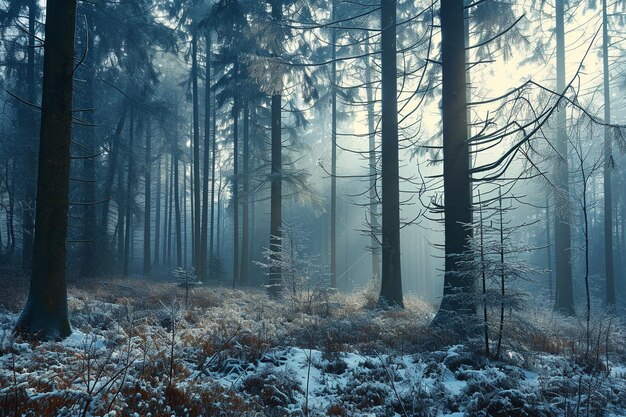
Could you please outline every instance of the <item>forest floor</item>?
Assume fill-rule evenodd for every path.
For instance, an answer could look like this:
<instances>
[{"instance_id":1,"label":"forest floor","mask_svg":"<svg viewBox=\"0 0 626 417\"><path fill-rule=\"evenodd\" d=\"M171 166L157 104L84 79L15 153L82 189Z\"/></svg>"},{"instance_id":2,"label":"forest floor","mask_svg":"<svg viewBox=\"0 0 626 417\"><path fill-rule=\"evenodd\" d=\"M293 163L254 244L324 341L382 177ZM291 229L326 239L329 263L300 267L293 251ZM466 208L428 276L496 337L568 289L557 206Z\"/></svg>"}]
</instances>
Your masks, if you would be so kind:
<instances>
[{"instance_id":1,"label":"forest floor","mask_svg":"<svg viewBox=\"0 0 626 417\"><path fill-rule=\"evenodd\" d=\"M581 324L540 309L527 311L524 318L507 317L501 359L485 359L480 337L460 345L452 336L428 327L435 311L431 305L407 296L405 310L376 310L376 292L370 288L349 296L313 290L287 294L281 302L272 301L260 291L197 287L188 293L176 283L156 283L139 279L96 279L69 285L69 303L73 333L66 341L32 344L13 339L11 332L27 293L26 279L0 271L0 411L3 416L444 416L626 416L626 349L623 332L615 319L594 321L594 354L582 348Z\"/></svg>"}]
</instances>

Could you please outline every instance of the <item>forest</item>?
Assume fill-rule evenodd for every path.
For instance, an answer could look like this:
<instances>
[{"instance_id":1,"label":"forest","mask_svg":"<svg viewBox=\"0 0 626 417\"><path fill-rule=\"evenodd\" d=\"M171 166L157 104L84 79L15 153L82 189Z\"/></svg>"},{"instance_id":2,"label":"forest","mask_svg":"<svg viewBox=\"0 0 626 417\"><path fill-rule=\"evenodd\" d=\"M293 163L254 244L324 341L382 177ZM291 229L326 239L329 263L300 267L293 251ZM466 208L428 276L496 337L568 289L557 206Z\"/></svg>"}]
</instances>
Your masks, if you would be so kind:
<instances>
[{"instance_id":1,"label":"forest","mask_svg":"<svg viewBox=\"0 0 626 417\"><path fill-rule=\"evenodd\" d=\"M0 416L51 417L177 416L356 417L626 417L626 107L626 1L501 0L0 0Z\"/></svg>"}]
</instances>

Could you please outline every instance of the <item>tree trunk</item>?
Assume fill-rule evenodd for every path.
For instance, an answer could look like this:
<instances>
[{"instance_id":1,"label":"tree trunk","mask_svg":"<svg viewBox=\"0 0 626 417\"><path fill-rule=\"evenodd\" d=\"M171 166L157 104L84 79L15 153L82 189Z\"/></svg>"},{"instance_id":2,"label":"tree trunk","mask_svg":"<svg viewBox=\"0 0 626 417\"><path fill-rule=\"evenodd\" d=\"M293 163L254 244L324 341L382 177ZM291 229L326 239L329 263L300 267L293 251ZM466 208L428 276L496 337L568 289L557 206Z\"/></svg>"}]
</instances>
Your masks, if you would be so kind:
<instances>
[{"instance_id":1,"label":"tree trunk","mask_svg":"<svg viewBox=\"0 0 626 417\"><path fill-rule=\"evenodd\" d=\"M209 263L208 268L211 274L213 273L214 243L214 235L215 205L215 175L217 155L216 152L217 148L216 143L216 133L217 129L216 122L216 104L214 101L212 109L212 134L211 153L212 157L211 162L211 208L209 252Z\"/></svg>"},{"instance_id":2,"label":"tree trunk","mask_svg":"<svg viewBox=\"0 0 626 417\"><path fill-rule=\"evenodd\" d=\"M222 200L222 171L220 167L219 178L219 182L220 186L218 190L217 207L217 223L216 228L217 232L216 241L216 255L219 259L220 255L220 246L221 248L220 239L221 208Z\"/></svg>"},{"instance_id":3,"label":"tree trunk","mask_svg":"<svg viewBox=\"0 0 626 417\"><path fill-rule=\"evenodd\" d=\"M465 29L463 0L442 0L441 6L442 60L442 106L444 170L444 189L445 265L443 297L440 308L434 321L434 325L451 326L450 319L455 318L459 329L467 324L452 316L452 312L467 315L476 314L475 299L475 282L471 277L464 261L468 254L468 242L472 235L471 225L472 221L472 196L469 171L470 165L467 120L466 81Z\"/></svg>"},{"instance_id":4,"label":"tree trunk","mask_svg":"<svg viewBox=\"0 0 626 417\"><path fill-rule=\"evenodd\" d=\"M96 155L95 136L95 127L88 126L83 128L87 158L83 160L82 181L82 189L83 199L86 204L83 208L82 233L81 263L79 275L83 277L92 275L96 269L96 254L95 252L97 235L96 228L96 208L95 204L96 196L96 166L95 161ZM82 117L85 122L91 125L94 125L94 81L95 71L94 64L88 55L85 59L84 65L86 69L85 80L85 98L84 105L87 110L83 112ZM93 21L90 17L88 24L89 30L87 38L87 51L93 50L94 45L92 33L95 32Z\"/></svg>"},{"instance_id":5,"label":"tree trunk","mask_svg":"<svg viewBox=\"0 0 626 417\"><path fill-rule=\"evenodd\" d=\"M134 203L134 192L133 188L134 172L134 158L133 154L134 150L134 136L135 132L134 121L134 110L131 109L129 128L128 166L128 170L126 202L125 236L123 270L123 277L128 278L130 271L131 238L132 218L132 211Z\"/></svg>"},{"instance_id":6,"label":"tree trunk","mask_svg":"<svg viewBox=\"0 0 626 417\"><path fill-rule=\"evenodd\" d=\"M550 211L550 207L549 196L546 199L546 242L548 275L549 293L549 300L551 303L554 299L553 297L552 272L552 246L551 233L550 222L551 218Z\"/></svg>"},{"instance_id":7,"label":"tree trunk","mask_svg":"<svg viewBox=\"0 0 626 417\"><path fill-rule=\"evenodd\" d=\"M196 271L203 273L200 263L201 256L200 252L201 248L200 233L201 227L200 188L200 153L199 149L200 145L199 132L199 108L198 85L197 41L197 35L195 31L192 35L192 73L193 117L193 210L194 214L193 221L193 265Z\"/></svg>"},{"instance_id":8,"label":"tree trunk","mask_svg":"<svg viewBox=\"0 0 626 417\"><path fill-rule=\"evenodd\" d=\"M151 129L150 118L148 117L146 121L145 144L145 188L144 221L144 237L143 262L144 260L143 271L144 275L149 276L151 272L151 226L151 171L152 160L151 137Z\"/></svg>"},{"instance_id":9,"label":"tree trunk","mask_svg":"<svg viewBox=\"0 0 626 417\"><path fill-rule=\"evenodd\" d=\"M125 240L124 238L126 206L126 198L125 198L123 181L124 177L124 171L121 165L118 168L118 181L116 193L118 206L116 232L117 230L117 262L120 273L123 271L124 247Z\"/></svg>"},{"instance_id":10,"label":"tree trunk","mask_svg":"<svg viewBox=\"0 0 626 417\"><path fill-rule=\"evenodd\" d=\"M374 105L375 101L372 76L371 75L371 68L373 61L368 58L365 69L366 85L367 112L369 141L369 177L369 202L371 243L372 257L372 275L376 281L381 277L379 251L380 253L380 245L377 236L380 232L380 228L378 222L378 198L376 194L376 150L375 113ZM368 39L368 53L372 50Z\"/></svg>"},{"instance_id":11,"label":"tree trunk","mask_svg":"<svg viewBox=\"0 0 626 417\"><path fill-rule=\"evenodd\" d=\"M482 202L479 191L478 196L479 200L478 203L480 227L480 268L482 280L482 296L483 312L484 330L485 352L485 356L489 357L490 353L489 344L488 306L487 303L487 284L485 255L484 238L484 228Z\"/></svg>"},{"instance_id":12,"label":"tree trunk","mask_svg":"<svg viewBox=\"0 0 626 417\"><path fill-rule=\"evenodd\" d=\"M336 93L337 83L336 54L337 28L331 28L331 58L332 62L331 67L331 164L331 219L330 278L330 288L337 288L336 242L337 199L337 180L336 176L337 162L337 91ZM336 19L336 6L337 0L332 0L331 22Z\"/></svg>"},{"instance_id":13,"label":"tree trunk","mask_svg":"<svg viewBox=\"0 0 626 417\"><path fill-rule=\"evenodd\" d=\"M612 214L613 208L611 182L612 156L612 147L610 135L610 127L604 126L604 150L605 154L604 173L604 209L605 259L606 287L606 303L609 308L613 307L615 303L614 266L613 255L613 235ZM605 123L611 123L610 85L608 47L609 43L607 13L607 1L603 0L603 8L602 12L603 20L603 73L604 95L604 115Z\"/></svg>"},{"instance_id":14,"label":"tree trunk","mask_svg":"<svg viewBox=\"0 0 626 417\"><path fill-rule=\"evenodd\" d=\"M244 124L243 129L243 173L242 178L243 182L242 221L242 239L241 262L240 285L246 287L249 283L248 275L249 273L249 189L249 108L249 103L246 98L243 108L243 120Z\"/></svg>"},{"instance_id":15,"label":"tree trunk","mask_svg":"<svg viewBox=\"0 0 626 417\"><path fill-rule=\"evenodd\" d=\"M502 202L501 185L499 188L499 218L500 228L499 232L500 240L500 245L499 249L500 257L500 281L501 287L500 314L500 318L496 351L496 358L500 358L501 350L501 345L503 337L504 325L505 299L505 258L504 235L503 209Z\"/></svg>"},{"instance_id":16,"label":"tree trunk","mask_svg":"<svg viewBox=\"0 0 626 417\"><path fill-rule=\"evenodd\" d=\"M111 144L109 156L108 171L107 178L105 184L104 200L102 207L100 228L99 228L102 241L102 245L101 249L108 249L108 243L107 234L108 236L110 198L112 194L115 172L118 168L119 142L125 124L126 116L126 106L123 102L121 111Z\"/></svg>"},{"instance_id":17,"label":"tree trunk","mask_svg":"<svg viewBox=\"0 0 626 417\"><path fill-rule=\"evenodd\" d=\"M76 7L76 0L48 0L47 5L44 56L43 87L40 138L40 151L37 194L38 208L35 221L38 233L35 237L30 289L26 304L17 322L15 330L17 334L40 339L62 339L72 334L68 316L66 279L65 279L68 202L71 155L72 102L74 61L74 42Z\"/></svg>"},{"instance_id":18,"label":"tree trunk","mask_svg":"<svg viewBox=\"0 0 626 417\"><path fill-rule=\"evenodd\" d=\"M233 106L233 172L232 195L233 217L233 279L232 286L234 288L240 284L239 265L239 182L238 180L239 176L238 163L239 157L238 152L238 120L239 114L238 99L235 95ZM235 73L237 70L237 63L235 63Z\"/></svg>"},{"instance_id":19,"label":"tree trunk","mask_svg":"<svg viewBox=\"0 0 626 417\"><path fill-rule=\"evenodd\" d=\"M204 125L203 183L202 188L202 225L201 229L200 262L200 270L199 279L204 282L208 277L208 262L207 258L208 252L208 195L209 171L210 128L211 121L210 116L211 99L210 92L210 58L211 42L210 29L205 33L206 43L205 87L205 102Z\"/></svg>"},{"instance_id":20,"label":"tree trunk","mask_svg":"<svg viewBox=\"0 0 626 417\"><path fill-rule=\"evenodd\" d=\"M282 104L281 85L273 94L271 98L271 179L270 212L270 261L269 284L268 288L270 296L274 297L278 297L282 289L282 271L279 263L281 258L282 244L282 147L282 130L281 118ZM279 25L282 20L282 0L273 0L271 9L272 19L275 24Z\"/></svg>"},{"instance_id":21,"label":"tree trunk","mask_svg":"<svg viewBox=\"0 0 626 417\"><path fill-rule=\"evenodd\" d=\"M167 225L167 265L171 267L172 255L172 223L173 204L175 196L174 193L174 168L175 164L174 157L173 153L170 157L170 161L169 186L168 214Z\"/></svg>"},{"instance_id":22,"label":"tree trunk","mask_svg":"<svg viewBox=\"0 0 626 417\"><path fill-rule=\"evenodd\" d=\"M176 266L180 268L183 266L182 255L182 246L181 223L180 203L179 180L179 164L178 145L175 141L173 144L174 149L172 150L173 156L173 165L174 187L173 195L175 210L175 218L174 222L175 226L176 242Z\"/></svg>"},{"instance_id":23,"label":"tree trunk","mask_svg":"<svg viewBox=\"0 0 626 417\"><path fill-rule=\"evenodd\" d=\"M399 189L398 130L396 44L396 0L386 0L381 3L381 26L382 30L381 41L382 103L382 148L382 206L382 278L380 295L378 302L381 307L403 307L400 249L400 222Z\"/></svg>"},{"instance_id":24,"label":"tree trunk","mask_svg":"<svg viewBox=\"0 0 626 417\"><path fill-rule=\"evenodd\" d=\"M555 310L571 316L575 314L573 296L571 260L571 234L568 214L570 210L568 175L568 148L566 128L566 110L562 108L557 111L556 155L555 208L555 246L556 268L556 297ZM565 91L565 65L564 0L556 0L555 7L556 26L557 92L562 95Z\"/></svg>"},{"instance_id":25,"label":"tree trunk","mask_svg":"<svg viewBox=\"0 0 626 417\"><path fill-rule=\"evenodd\" d=\"M163 221L162 254L162 262L165 266L169 264L169 260L168 233L169 210L170 186L170 167L169 167L167 154L166 153L164 163L165 167L164 198L164 212Z\"/></svg>"},{"instance_id":26,"label":"tree trunk","mask_svg":"<svg viewBox=\"0 0 626 417\"><path fill-rule=\"evenodd\" d=\"M24 171L25 191L22 209L22 266L24 270L29 270L32 265L34 234L35 233L33 216L36 204L34 198L37 193L35 179L37 174L35 165L36 157L36 148L34 143L36 136L37 116L33 108L26 108L26 114L27 126L25 126L27 133L25 151ZM27 88L27 94L29 102L33 103L37 103L35 80L35 53L36 49L35 42L36 31L35 26L38 9L37 0L29 0L28 4L29 8L28 23L30 36L28 36L27 61L27 72L26 76Z\"/></svg>"},{"instance_id":27,"label":"tree trunk","mask_svg":"<svg viewBox=\"0 0 626 417\"><path fill-rule=\"evenodd\" d=\"M155 230L154 253L154 265L158 266L160 262L160 247L161 229L160 231L161 223L161 184L162 178L161 161L162 157L159 154L157 165L157 174L156 197L155 206L156 210L155 217Z\"/></svg>"},{"instance_id":28,"label":"tree trunk","mask_svg":"<svg viewBox=\"0 0 626 417\"><path fill-rule=\"evenodd\" d=\"M183 236L183 245L184 243L183 252L183 267L186 271L188 263L187 261L188 255L188 241L187 218L187 193L186 195L187 187L187 175L186 164L187 163L183 162L183 175L182 200Z\"/></svg>"}]
</instances>

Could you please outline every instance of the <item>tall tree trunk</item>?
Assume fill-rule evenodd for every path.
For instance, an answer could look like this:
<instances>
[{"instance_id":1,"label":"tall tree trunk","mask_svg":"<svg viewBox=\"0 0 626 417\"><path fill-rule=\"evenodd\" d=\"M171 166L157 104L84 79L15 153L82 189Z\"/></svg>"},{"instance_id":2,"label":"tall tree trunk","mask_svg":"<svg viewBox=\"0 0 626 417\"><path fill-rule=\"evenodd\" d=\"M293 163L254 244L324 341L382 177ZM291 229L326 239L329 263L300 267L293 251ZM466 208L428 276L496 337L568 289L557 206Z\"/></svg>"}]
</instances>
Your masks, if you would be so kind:
<instances>
[{"instance_id":1,"label":"tall tree trunk","mask_svg":"<svg viewBox=\"0 0 626 417\"><path fill-rule=\"evenodd\" d=\"M210 60L211 42L210 29L205 32L206 44L205 84L204 141L204 148L202 198L202 216L201 239L200 252L201 256L200 263L200 272L199 279L204 282L208 277L208 262L207 258L208 252L208 194L209 172L210 129L211 121L210 117L211 113L210 108L211 101L210 90L210 68L211 64Z\"/></svg>"},{"instance_id":2,"label":"tall tree trunk","mask_svg":"<svg viewBox=\"0 0 626 417\"><path fill-rule=\"evenodd\" d=\"M570 209L568 175L568 148L566 128L566 109L560 108L557 112L556 152L555 211L555 246L556 268L556 295L555 310L568 315L575 315L573 296L572 271L570 260L571 256L571 237L569 213ZM564 15L564 0L556 0L555 6L556 28L557 92L562 95L565 91L565 48Z\"/></svg>"},{"instance_id":3,"label":"tall tree trunk","mask_svg":"<svg viewBox=\"0 0 626 417\"><path fill-rule=\"evenodd\" d=\"M216 124L216 108L217 106L214 100L212 110L212 135L211 152L212 156L211 163L211 208L210 231L209 254L209 271L213 274L214 242L214 234L215 204L215 175L217 155L216 136L217 127Z\"/></svg>"},{"instance_id":4,"label":"tall tree trunk","mask_svg":"<svg viewBox=\"0 0 626 417\"><path fill-rule=\"evenodd\" d=\"M377 236L380 232L380 228L378 222L378 198L376 194L376 150L375 113L374 102L375 104L374 89L372 83L371 68L374 61L368 58L365 69L366 85L367 112L369 141L369 162L369 200L370 222L371 244L372 256L371 260L372 264L372 276L376 280L381 277L379 251L380 253L380 245ZM368 53L372 50L368 39Z\"/></svg>"},{"instance_id":5,"label":"tall tree trunk","mask_svg":"<svg viewBox=\"0 0 626 417\"><path fill-rule=\"evenodd\" d=\"M604 223L605 245L606 299L607 306L612 307L615 305L614 264L613 257L613 233L612 214L613 208L611 182L612 156L612 147L610 135L610 127L604 126L604 150L605 154L604 175ZM607 13L607 1L603 0L603 8L602 12L603 20L603 73L604 95L604 115L605 123L611 123L610 82L608 48L609 43Z\"/></svg>"},{"instance_id":6,"label":"tall tree trunk","mask_svg":"<svg viewBox=\"0 0 626 417\"><path fill-rule=\"evenodd\" d=\"M170 171L167 154L166 153L164 161L165 170L164 193L164 212L163 221L162 254L162 263L167 266L168 263L168 228L169 210L168 208L170 192L170 179Z\"/></svg>"},{"instance_id":7,"label":"tall tree trunk","mask_svg":"<svg viewBox=\"0 0 626 417\"><path fill-rule=\"evenodd\" d=\"M190 192L191 220L192 240L191 249L192 254L191 259L191 265L195 268L196 263L195 258L196 255L195 248L196 241L193 239L195 229L194 224L195 226L195 214L194 216L195 210L194 203L195 199L194 190L195 189L193 179L193 163L191 166ZM194 149L192 145L190 148L190 156L189 154L190 161L193 161L193 155ZM192 137L194 132L191 132Z\"/></svg>"},{"instance_id":8,"label":"tall tree trunk","mask_svg":"<svg viewBox=\"0 0 626 417\"><path fill-rule=\"evenodd\" d=\"M108 243L109 211L110 204L109 204L112 193L115 176L115 172L118 168L119 143L126 119L126 105L124 101L121 106L121 111L112 140L110 149L108 165L108 172L104 187L104 201L102 205L102 210L100 216L100 236L102 240L102 249L108 249Z\"/></svg>"},{"instance_id":9,"label":"tall tree trunk","mask_svg":"<svg viewBox=\"0 0 626 417\"><path fill-rule=\"evenodd\" d=\"M468 252L468 242L472 235L471 225L472 221L472 195L469 170L470 166L467 119L465 33L463 0L442 0L441 6L442 60L442 105L444 172L444 188L445 266L443 300L433 324L442 326L451 325L450 320L454 318L450 313L475 314L475 282L468 274L465 258ZM467 325L455 320L460 326Z\"/></svg>"},{"instance_id":10,"label":"tall tree trunk","mask_svg":"<svg viewBox=\"0 0 626 417\"><path fill-rule=\"evenodd\" d=\"M549 197L546 197L546 239L547 261L548 276L549 292L549 301L552 302L554 298L553 297L553 287L552 280L553 282L552 273L552 244L550 223L551 219L550 210L550 206Z\"/></svg>"},{"instance_id":11,"label":"tall tree trunk","mask_svg":"<svg viewBox=\"0 0 626 417\"><path fill-rule=\"evenodd\" d=\"M270 267L268 292L273 297L278 297L282 289L282 270L280 263L282 248L282 152L282 129L281 118L282 104L281 85L273 94L271 98L271 185L270 208ZM272 18L275 24L279 25L282 19L282 0L272 0Z\"/></svg>"},{"instance_id":12,"label":"tall tree trunk","mask_svg":"<svg viewBox=\"0 0 626 417\"><path fill-rule=\"evenodd\" d=\"M183 228L183 241L184 245L183 252L183 268L187 269L188 261L187 263L188 253L188 241L187 218L187 193L186 195L187 187L187 175L186 164L187 163L183 162L183 174L182 201L182 206Z\"/></svg>"},{"instance_id":13,"label":"tall tree trunk","mask_svg":"<svg viewBox=\"0 0 626 417\"><path fill-rule=\"evenodd\" d=\"M174 199L176 197L174 194L174 165L175 167L174 155L172 154L170 158L169 188L168 214L167 225L167 265L171 267L172 259L172 223Z\"/></svg>"},{"instance_id":14,"label":"tall tree trunk","mask_svg":"<svg viewBox=\"0 0 626 417\"><path fill-rule=\"evenodd\" d=\"M201 227L200 188L200 157L199 118L198 74L197 52L197 34L195 30L192 35L192 73L193 117L193 210L194 214L193 221L193 263L195 270L201 273L203 272L200 264L201 256L200 252L201 248L200 233Z\"/></svg>"},{"instance_id":15,"label":"tall tree trunk","mask_svg":"<svg viewBox=\"0 0 626 417\"><path fill-rule=\"evenodd\" d=\"M497 342L496 351L496 358L500 358L501 349L501 345L503 337L504 327L505 299L505 256L503 212L501 186L499 186L499 211L498 209L500 227L499 231L500 241L499 251L500 257L500 282L501 286L500 301L500 317Z\"/></svg>"},{"instance_id":16,"label":"tall tree trunk","mask_svg":"<svg viewBox=\"0 0 626 417\"><path fill-rule=\"evenodd\" d=\"M175 217L174 224L175 222L176 245L176 267L183 267L182 256L182 247L181 224L180 202L179 181L179 156L178 145L174 141L173 146L173 165L174 187L174 192L173 196L175 209Z\"/></svg>"},{"instance_id":17,"label":"tall tree trunk","mask_svg":"<svg viewBox=\"0 0 626 417\"><path fill-rule=\"evenodd\" d=\"M398 132L396 46L396 0L384 0L381 4L381 60L382 82L382 159L382 242L382 276L381 289L378 304L384 307L398 306L403 307L400 249L400 230Z\"/></svg>"},{"instance_id":18,"label":"tall tree trunk","mask_svg":"<svg viewBox=\"0 0 626 417\"><path fill-rule=\"evenodd\" d=\"M151 229L152 225L151 220L151 172L152 160L151 137L151 122L149 116L146 121L145 144L145 181L144 226L144 238L143 261L144 261L143 270L144 275L148 276L151 272Z\"/></svg>"},{"instance_id":19,"label":"tall tree trunk","mask_svg":"<svg viewBox=\"0 0 626 417\"><path fill-rule=\"evenodd\" d=\"M490 353L489 344L489 331L488 316L487 293L487 283L485 255L483 209L479 190L478 194L479 202L478 200L480 236L480 268L482 280L482 296L483 312L484 330L485 352L485 356L489 357Z\"/></svg>"},{"instance_id":20,"label":"tall tree trunk","mask_svg":"<svg viewBox=\"0 0 626 417\"><path fill-rule=\"evenodd\" d=\"M160 262L160 247L161 229L160 231L161 223L161 184L162 178L161 161L162 157L159 154L157 165L157 178L155 206L156 210L155 217L155 229L154 252L154 265L158 266Z\"/></svg>"},{"instance_id":21,"label":"tall tree trunk","mask_svg":"<svg viewBox=\"0 0 626 417\"><path fill-rule=\"evenodd\" d=\"M65 275L66 259L67 220L71 155L72 104L74 57L74 42L76 7L76 0L48 0L47 4L45 37L43 82L37 198L38 208L35 221L38 233L35 237L29 297L16 325L15 332L22 335L42 339L63 339L71 334L67 305L67 291Z\"/></svg>"},{"instance_id":22,"label":"tall tree trunk","mask_svg":"<svg viewBox=\"0 0 626 417\"><path fill-rule=\"evenodd\" d=\"M26 146L25 147L24 174L25 188L22 206L22 268L28 270L32 267L33 246L35 229L34 228L35 198L37 185L34 181L37 173L35 164L36 158L36 145L34 142L36 137L37 117L33 108L27 108L26 115L27 124L26 128L27 136L25 139ZM35 53L36 49L35 44L35 26L38 9L38 5L36 0L29 0L28 7L29 5L28 26L29 32L27 54L27 72L26 76L28 100L32 103L37 103L35 80Z\"/></svg>"},{"instance_id":23,"label":"tall tree trunk","mask_svg":"<svg viewBox=\"0 0 626 417\"><path fill-rule=\"evenodd\" d=\"M331 58L332 62L331 67L331 164L331 228L330 269L330 288L337 288L336 242L337 201L337 180L336 176L337 162L337 91L336 93L337 83L336 54L337 29L332 27L331 32ZM337 0L332 0L331 22L336 19L336 6Z\"/></svg>"},{"instance_id":24,"label":"tall tree trunk","mask_svg":"<svg viewBox=\"0 0 626 417\"><path fill-rule=\"evenodd\" d=\"M117 230L117 264L120 272L123 272L124 248L125 239L124 239L126 207L126 198L124 192L124 186L123 182L124 176L124 170L120 163L118 170L118 180L116 193L118 202L117 219L116 232Z\"/></svg>"},{"instance_id":25,"label":"tall tree trunk","mask_svg":"<svg viewBox=\"0 0 626 417\"><path fill-rule=\"evenodd\" d=\"M239 108L238 99L235 95L233 106L233 176L232 191L233 221L233 279L232 286L234 288L240 284L239 263L239 180L239 175L238 162L239 158L238 143L238 128ZM235 63L235 73L237 70L237 63Z\"/></svg>"},{"instance_id":26,"label":"tall tree trunk","mask_svg":"<svg viewBox=\"0 0 626 417\"><path fill-rule=\"evenodd\" d=\"M83 160L82 173L83 188L82 192L84 201L86 204L83 209L82 232L82 239L84 242L81 248L81 264L79 273L81 277L85 277L93 274L96 268L96 241L97 237L96 226L96 208L95 204L96 196L96 171L95 156L96 152L95 139L95 129L91 126L83 128L85 143L84 144L88 158ZM83 63L86 69L85 80L85 98L84 105L87 110L83 112L82 116L86 123L90 124L94 124L94 85L95 69L93 63L88 54ZM88 24L87 43L86 45L87 51L92 51L94 44L91 34L95 32L93 21L90 17Z\"/></svg>"},{"instance_id":27,"label":"tall tree trunk","mask_svg":"<svg viewBox=\"0 0 626 417\"><path fill-rule=\"evenodd\" d=\"M7 211L7 238L8 240L7 245L9 253L13 254L15 249L15 234L14 230L15 196L15 157L11 164L11 183L10 188L8 182L7 183L8 200L9 207ZM9 177L9 166L7 163L6 174L7 182Z\"/></svg>"},{"instance_id":28,"label":"tall tree trunk","mask_svg":"<svg viewBox=\"0 0 626 417\"><path fill-rule=\"evenodd\" d=\"M243 106L243 120L244 124L243 129L243 170L242 177L243 183L242 190L243 194L242 209L242 239L240 285L245 287L250 283L248 278L249 270L249 198L249 123L249 101L246 99Z\"/></svg>"},{"instance_id":29,"label":"tall tree trunk","mask_svg":"<svg viewBox=\"0 0 626 417\"><path fill-rule=\"evenodd\" d=\"M217 207L217 222L216 229L217 233L216 240L216 255L219 259L220 255L220 235L221 211L222 197L222 171L220 167L219 178L219 182L220 186L218 190Z\"/></svg>"},{"instance_id":30,"label":"tall tree trunk","mask_svg":"<svg viewBox=\"0 0 626 417\"><path fill-rule=\"evenodd\" d=\"M134 121L134 110L131 109L129 128L128 166L128 170L126 202L125 239L124 250L123 273L123 277L129 277L130 269L131 240L132 218L132 211L134 203L134 192L133 188L134 172L134 136L135 132Z\"/></svg>"}]
</instances>

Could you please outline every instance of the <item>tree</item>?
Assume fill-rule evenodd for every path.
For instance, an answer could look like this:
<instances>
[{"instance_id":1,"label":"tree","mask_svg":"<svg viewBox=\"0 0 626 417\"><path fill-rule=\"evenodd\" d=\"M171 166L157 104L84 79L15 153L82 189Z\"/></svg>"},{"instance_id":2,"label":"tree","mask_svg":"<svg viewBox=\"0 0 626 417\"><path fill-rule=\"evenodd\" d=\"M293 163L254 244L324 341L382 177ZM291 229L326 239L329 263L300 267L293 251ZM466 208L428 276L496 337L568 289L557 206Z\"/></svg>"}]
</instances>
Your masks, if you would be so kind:
<instances>
[{"instance_id":1,"label":"tree","mask_svg":"<svg viewBox=\"0 0 626 417\"><path fill-rule=\"evenodd\" d=\"M337 29L333 27L331 30L331 80L330 84L331 94L331 214L330 212L331 220L330 277L330 284L331 288L337 288L336 243L337 201L337 62L336 58L337 44ZM335 21L337 12L337 0L332 0L331 13L331 21Z\"/></svg>"},{"instance_id":2,"label":"tree","mask_svg":"<svg viewBox=\"0 0 626 417\"><path fill-rule=\"evenodd\" d=\"M566 112L564 108L559 108L556 114L556 136L555 189L555 225L554 229L556 268L556 295L555 310L568 315L575 315L573 295L571 258L571 235L569 217L568 150L566 126ZM556 61L557 93L564 94L566 86L565 81L565 53L564 10L564 0L556 0L555 7Z\"/></svg>"},{"instance_id":3,"label":"tree","mask_svg":"<svg viewBox=\"0 0 626 417\"><path fill-rule=\"evenodd\" d=\"M144 175L145 177L144 226L143 265L143 271L144 275L149 275L151 271L151 267L152 263L151 258L151 185L152 153L151 140L151 125L149 115L146 121L145 144L145 171Z\"/></svg>"},{"instance_id":4,"label":"tree","mask_svg":"<svg viewBox=\"0 0 626 417\"><path fill-rule=\"evenodd\" d=\"M604 199L604 226L606 291L606 303L611 309L615 304L615 293L613 251L613 209L611 179L611 171L613 167L612 144L611 145L610 126L604 125L604 179L603 183ZM608 48L609 44L607 10L607 1L602 0L602 22L603 26L602 39L603 73L604 103L604 122L607 124L611 123L611 104L610 100L609 63Z\"/></svg>"},{"instance_id":5,"label":"tree","mask_svg":"<svg viewBox=\"0 0 626 417\"><path fill-rule=\"evenodd\" d=\"M279 295L282 285L282 272L277 259L280 255L282 243L281 235L282 223L282 130L281 123L282 100L281 90L283 86L277 86L271 97L271 195L270 200L271 204L270 223L270 250L273 257L269 274L269 294L275 297ZM272 20L275 24L279 25L282 19L282 0L271 0L271 10ZM277 57L280 50L273 50L272 54ZM275 47L279 49L280 41L277 41Z\"/></svg>"},{"instance_id":6,"label":"tree","mask_svg":"<svg viewBox=\"0 0 626 417\"><path fill-rule=\"evenodd\" d=\"M26 304L16 324L15 332L24 336L47 340L64 338L72 334L68 317L66 281L65 277L68 201L71 155L72 107L76 0L48 0L47 5L44 54L43 83L37 199L38 205L35 222L37 233L35 237L30 289Z\"/></svg>"},{"instance_id":7,"label":"tree","mask_svg":"<svg viewBox=\"0 0 626 417\"><path fill-rule=\"evenodd\" d=\"M444 293L440 308L434 321L435 325L446 325L447 320L452 312L468 315L475 313L475 305L471 296L474 292L474 281L465 269L461 260L467 250L467 245L472 236L471 224L472 220L472 195L469 171L470 165L467 121L466 80L465 36L463 7L463 0L442 0L440 17L442 38L441 48L442 74L442 109L444 166L443 170L444 186L445 269L444 278Z\"/></svg>"},{"instance_id":8,"label":"tree","mask_svg":"<svg viewBox=\"0 0 626 417\"><path fill-rule=\"evenodd\" d=\"M378 303L382 306L396 306L403 307L400 253L400 222L399 189L398 130L396 43L396 0L381 0L381 53L382 89L382 142L381 149L382 171L381 175L382 189L382 277L381 290Z\"/></svg>"}]
</instances>

